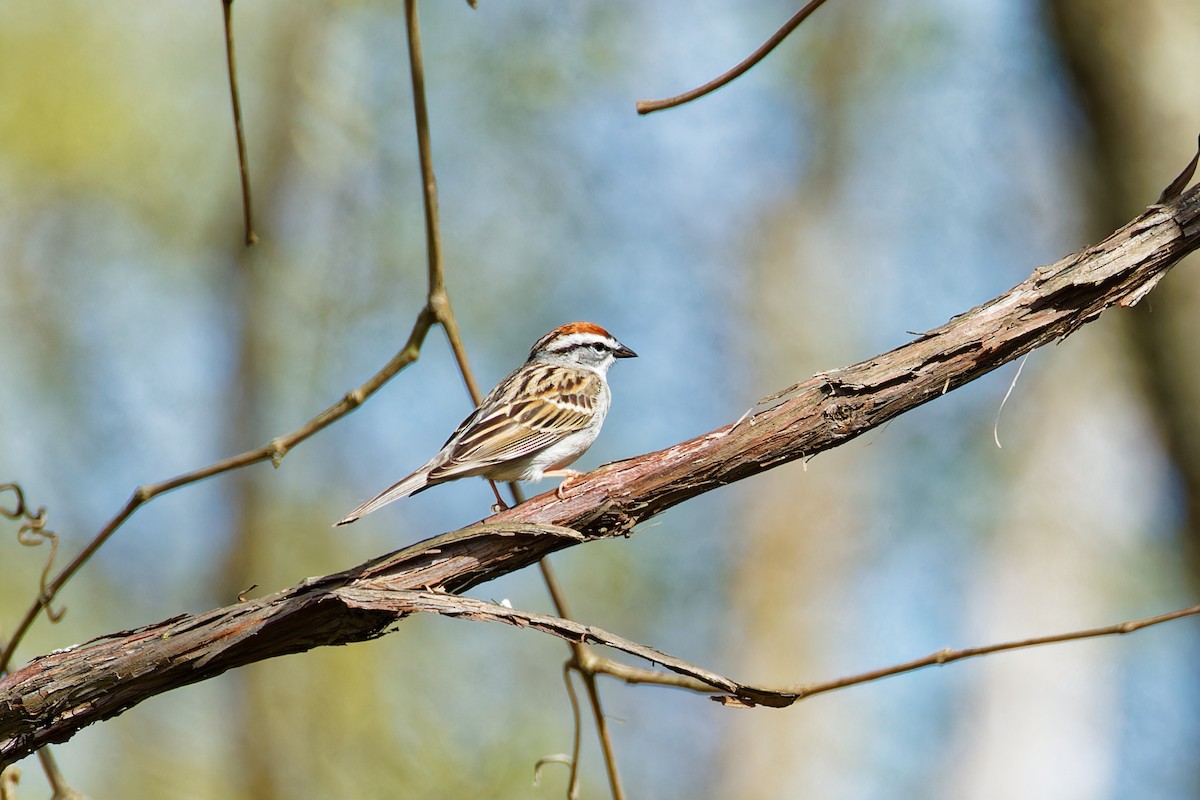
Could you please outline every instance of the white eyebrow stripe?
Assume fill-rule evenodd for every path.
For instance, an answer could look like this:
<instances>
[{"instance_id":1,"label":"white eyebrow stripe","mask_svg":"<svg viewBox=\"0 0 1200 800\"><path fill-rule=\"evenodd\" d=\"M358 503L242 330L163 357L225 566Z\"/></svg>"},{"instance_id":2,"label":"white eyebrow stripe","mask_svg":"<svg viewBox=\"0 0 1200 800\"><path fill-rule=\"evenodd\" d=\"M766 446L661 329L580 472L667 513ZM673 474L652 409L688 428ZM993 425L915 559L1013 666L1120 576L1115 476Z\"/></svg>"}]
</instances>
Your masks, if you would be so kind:
<instances>
[{"instance_id":1,"label":"white eyebrow stripe","mask_svg":"<svg viewBox=\"0 0 1200 800\"><path fill-rule=\"evenodd\" d=\"M548 345L546 349L555 352L574 348L584 344L601 343L610 348L615 350L615 342L611 338L592 333L581 332L570 334L555 341Z\"/></svg>"}]
</instances>

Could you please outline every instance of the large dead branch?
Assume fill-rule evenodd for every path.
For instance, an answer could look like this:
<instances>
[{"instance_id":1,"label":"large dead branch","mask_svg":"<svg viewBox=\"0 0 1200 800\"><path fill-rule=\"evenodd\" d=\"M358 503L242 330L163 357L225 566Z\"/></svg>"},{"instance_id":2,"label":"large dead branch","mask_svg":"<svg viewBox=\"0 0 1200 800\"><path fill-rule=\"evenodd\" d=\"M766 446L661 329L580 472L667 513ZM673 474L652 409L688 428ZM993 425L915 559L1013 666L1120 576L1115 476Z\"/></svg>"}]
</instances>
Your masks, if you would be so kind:
<instances>
[{"instance_id":1,"label":"large dead branch","mask_svg":"<svg viewBox=\"0 0 1200 800\"><path fill-rule=\"evenodd\" d=\"M111 717L154 695L266 658L374 638L411 612L437 610L436 604L397 605L388 593L411 591L456 593L532 563L549 553L594 539L629 534L638 523L692 497L787 462L827 450L1049 342L1063 338L1110 307L1136 304L1184 255L1200 247L1200 187L1152 207L1099 244L1041 268L1012 290L889 352L845 368L822 373L766 399L768 407L720 429L661 451L604 466L574 486L564 501L549 492L469 528L439 536L341 573L311 579L269 596L108 636L38 658L0 682L0 767L47 743L63 741L88 724ZM372 592L379 593L379 603L368 602Z\"/></svg>"}]
</instances>

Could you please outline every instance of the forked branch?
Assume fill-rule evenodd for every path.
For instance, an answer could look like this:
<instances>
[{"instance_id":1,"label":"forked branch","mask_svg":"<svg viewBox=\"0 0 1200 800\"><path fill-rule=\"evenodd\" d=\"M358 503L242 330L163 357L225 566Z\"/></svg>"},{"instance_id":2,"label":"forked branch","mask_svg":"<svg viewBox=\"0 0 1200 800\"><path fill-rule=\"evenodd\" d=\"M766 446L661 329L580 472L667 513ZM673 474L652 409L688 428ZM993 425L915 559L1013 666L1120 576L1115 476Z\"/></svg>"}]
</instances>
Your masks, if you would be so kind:
<instances>
[{"instance_id":1,"label":"forked branch","mask_svg":"<svg viewBox=\"0 0 1200 800\"><path fill-rule=\"evenodd\" d=\"M602 467L578 482L564 501L549 492L490 518L486 523L439 536L342 573L317 578L268 597L105 637L83 646L45 656L0 682L0 765L48 742L65 740L87 724L113 716L155 694L212 677L234 667L275 656L378 637L397 621L396 611L361 607L346 600L364 587L392 591L456 593L531 564L547 554L594 539L630 534L634 526L692 497L793 460L830 449L1039 347L1067 336L1111 307L1134 305L1184 256L1200 247L1200 189L1193 189L1147 210L1099 244L1041 268L1012 289L895 349L854 365L823 373L766 398L767 407L714 431L666 449Z\"/></svg>"}]
</instances>

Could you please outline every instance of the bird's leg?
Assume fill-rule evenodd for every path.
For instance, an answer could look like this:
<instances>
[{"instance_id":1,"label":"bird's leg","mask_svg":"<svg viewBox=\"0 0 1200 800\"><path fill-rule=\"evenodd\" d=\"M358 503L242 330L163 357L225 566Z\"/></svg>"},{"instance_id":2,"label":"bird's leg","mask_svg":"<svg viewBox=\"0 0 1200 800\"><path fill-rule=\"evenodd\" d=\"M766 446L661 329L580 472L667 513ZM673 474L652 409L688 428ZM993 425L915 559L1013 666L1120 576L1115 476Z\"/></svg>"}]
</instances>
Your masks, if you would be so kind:
<instances>
[{"instance_id":1,"label":"bird's leg","mask_svg":"<svg viewBox=\"0 0 1200 800\"><path fill-rule=\"evenodd\" d=\"M508 509L509 507L502 498L494 481L489 479L487 481L493 492L497 502L491 509L495 513Z\"/></svg>"},{"instance_id":2,"label":"bird's leg","mask_svg":"<svg viewBox=\"0 0 1200 800\"><path fill-rule=\"evenodd\" d=\"M557 488L555 493L559 500L565 499L564 491L579 480L584 473L578 470L570 469L558 469L543 472L541 477L560 477L564 479Z\"/></svg>"}]
</instances>

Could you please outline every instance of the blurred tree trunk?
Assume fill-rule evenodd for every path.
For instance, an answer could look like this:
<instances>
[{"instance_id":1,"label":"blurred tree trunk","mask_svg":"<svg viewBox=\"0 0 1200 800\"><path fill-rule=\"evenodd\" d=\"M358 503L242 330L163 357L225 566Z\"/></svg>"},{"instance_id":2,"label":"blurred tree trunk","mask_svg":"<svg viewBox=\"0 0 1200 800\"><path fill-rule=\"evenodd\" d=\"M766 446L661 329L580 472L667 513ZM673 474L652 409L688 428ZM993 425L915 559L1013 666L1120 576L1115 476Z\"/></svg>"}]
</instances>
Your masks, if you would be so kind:
<instances>
[{"instance_id":1,"label":"blurred tree trunk","mask_svg":"<svg viewBox=\"0 0 1200 800\"><path fill-rule=\"evenodd\" d=\"M805 179L793 197L764 209L752 234L747 281L758 289L741 315L755 344L752 385L773 387L830 364L857 360L862 327L845 321L845 307L829 298L852 296L857 269L829 269L829 264L852 265L866 262L854 257L855 242L840 241L835 198L843 191L847 167L854 159L850 102L868 67L859 54L870 51L875 15L830 7L817 39L795 54L799 84L810 87L819 110ZM811 467L796 463L758 477L738 514L745 539L741 559L731 565L731 601L739 616L732 628L742 640L729 643L729 651L744 654L734 671L775 686L794 683L798 677L838 675L841 647L854 634L846 599L863 558L865 520L861 495L870 491L869 468L861 448L851 447L825 454ZM822 796L839 783L838 773L871 721L852 701L845 704L805 704L799 713L740 715L730 719L718 797L763 798Z\"/></svg>"},{"instance_id":2,"label":"blurred tree trunk","mask_svg":"<svg viewBox=\"0 0 1200 800\"><path fill-rule=\"evenodd\" d=\"M1056 36L1080 97L1093 140L1093 174L1083 176L1090 189L1082 195L1090 205L1091 229L1098 230L1151 202L1194 152L1200 128L1200 39L1200 5L1193 0L1158 0L1146 3L1128 3L1112 0L1078 3L1071 0L1048 0L1046 8L1050 32ZM1200 316L1195 310L1200 299L1200 270L1182 268L1156 290L1153 300L1126 316L1137 375L1179 479L1185 516L1180 527L1195 583L1200 564L1200 363L1194 357L1195 342L1200 341Z\"/></svg>"},{"instance_id":3,"label":"blurred tree trunk","mask_svg":"<svg viewBox=\"0 0 1200 800\"><path fill-rule=\"evenodd\" d=\"M235 453L249 443L263 438L261 427L255 423L263 418L263 399L270 396L270 378L272 358L267 341L271 296L269 276L263 274L264 263L248 250L231 253L228 276L230 321L236 332L233 342L236 349L228 392L231 402L227 439L221 450ZM230 740L236 743L236 755L230 762L238 765L241 796L258 800L274 800L288 795L276 782L272 753L280 747L278 733L279 714L272 712L271 687L279 679L264 670L250 668L232 676L228 684L230 708ZM258 470L239 470L230 479L228 507L231 513L230 533L221 571L214 585L224 603L262 581L271 561L264 540L266 495ZM258 171L257 189L274 183L275 175L267 176Z\"/></svg>"},{"instance_id":4,"label":"blurred tree trunk","mask_svg":"<svg viewBox=\"0 0 1200 800\"><path fill-rule=\"evenodd\" d=\"M212 241L228 241L227 272L221 279L233 352L226 395L229 399L227 428L217 452L237 453L271 435L271 402L279 365L293 356L278 346L277 298L290 275L270 268L279 263L265 252L273 246L270 225L272 211L282 191L286 165L293 155L291 147L298 87L298 53L308 52L318 13L310 15L295 15L305 23L282 26L273 44L279 59L290 67L271 73L279 78L268 108L243 108L243 112L266 129L249 131L251 176L258 244L250 249L229 232L241 230L233 216L241 211L240 196L229 195L230 204L212 220ZM253 667L230 676L228 684L230 761L239 771L233 782L242 797L264 800L293 796L282 776L290 770L298 754L292 752L286 704L279 703L281 679L277 672ZM256 584L262 585L280 566L265 535L270 528L270 477L257 469L243 469L228 477L230 532L213 587L218 602L227 603ZM235 155L231 145L229 157L232 171Z\"/></svg>"},{"instance_id":5,"label":"blurred tree trunk","mask_svg":"<svg viewBox=\"0 0 1200 800\"><path fill-rule=\"evenodd\" d=\"M1076 626L1080 619L1115 620L1146 599L1147 542L1158 524L1158 477L1138 441L1139 423L1157 425L1187 493L1186 541L1195 554L1200 536L1200 373L1189 353L1200 332L1191 297L1200 295L1200 272L1179 269L1144 303L1106 329L1039 357L1044 369L1028 369L1008 411L1006 446L974 466L975 481L941 487L945 501L962 491L978 520L953 518L958 523L981 522L987 538L969 545L947 539L943 548L974 547L955 567L967 587L941 625L959 644L1000 640ZM733 672L780 683L843 673L855 638L869 640L878 621L856 616L852 590L879 532L870 511L881 499L861 500L852 487L872 493L871 465L882 471L885 444L870 454L848 447L817 460L802 478L797 464L760 478L744 511L747 556L732 575L733 608L744 609L736 651L747 655ZM947 689L921 712L931 718L922 746L887 745L928 763L924 777L936 776L930 796L1009 797L1040 793L1050 784L1060 797L1108 796L1119 778L1127 711L1120 655L1061 651L986 661L974 667L970 683ZM1079 199L1096 203L1082 240L1093 240L1150 204L1193 154L1200 127L1200 97L1179 97L1176 88L1200 72L1200 5L1193 0L1143 4L1051 2L1090 114L1096 117L1097 173ZM828 355L854 343L829 339L854 330L829 299L854 295L855 241L828 215L845 183L847 105L861 102L861 54L878 51L892 32L874 35L860 8L849 28L826 15L821 30L833 44L805 43L821 120L804 195L772 206L755 233L752 284L765 288L746 318L761 358L759 377L771 385L773 364L807 364L814 370L842 359ZM887 707L843 697L836 711L817 701L784 715L735 718L725 752L722 796L757 797L870 794L851 766L858 760L877 761L895 753L871 748L872 731L889 722ZM914 573L897 605L912 608L923 578ZM902 796L907 764L895 769L888 793ZM1140 373L1149 407L1128 384ZM1131 353L1121 349L1121 333L1131 330Z\"/></svg>"},{"instance_id":6,"label":"blurred tree trunk","mask_svg":"<svg viewBox=\"0 0 1200 800\"><path fill-rule=\"evenodd\" d=\"M1057 41L1085 117L1082 187L1078 194L1090 236L1124 214L1152 203L1162 188L1194 154L1200 126L1200 85L1193 78L1200 73L1200 5L1193 0L1157 0L1145 2L1046 0L1047 30ZM1158 430L1162 449L1177 480L1173 493L1148 485L1137 491L1140 463L1134 441L1123 460L1118 453L1102 473L1146 506L1139 523L1147 532L1175 521L1153 502L1165 495L1179 503L1177 547L1187 556L1179 574L1195 588L1200 584L1200 364L1194 357L1195 342L1200 340L1200 316L1194 311L1200 298L1200 277L1193 265L1179 269L1158 287L1150 301L1119 317L1125 347L1115 340L1107 352L1124 354L1121 376L1098 393ZM1120 543L1129 536L1120 519L1089 519L1087 509L1079 508L1075 518L1057 530L1086 529L1086 537L1076 536L1076 559L1103 573L1103 561L1120 562L1107 568L1107 580L1114 586L1127 585L1133 598L1153 571L1130 550L1127 557L1097 554L1093 541ZM1089 721L1079 729L1080 742L1093 741L1093 755L1109 752L1108 789L1116 779L1115 756L1127 748L1113 731L1107 744L1095 741L1113 710L1109 699L1121 692L1119 681L1108 688L1097 686L1086 708L1080 708L1073 718ZM1098 671L1119 674L1121 664L1110 659L1093 663L1088 671L1074 669L1075 683L1054 694L1057 698L1079 696L1080 678ZM1194 763L1169 779L1176 787L1190 784L1192 797L1200 782ZM1085 596L1062 582L1061 576L1052 580L1060 589L1043 607L1061 608L1064 598ZM990 720L1016 712L1011 691L996 703ZM1029 686L1049 688L1073 667L1066 665L1057 678L1044 670ZM1027 574L1017 595L1029 596L1028 587L1052 584ZM997 753L1004 743L984 736L979 747ZM1099 789L1107 783L1095 769L1076 771L1097 776ZM1056 756L1058 770L1070 769L1068 763ZM1087 748L1073 748L1076 761ZM1008 777L1018 773L1009 759ZM1006 527L1020 530L1019 519Z\"/></svg>"}]
</instances>

